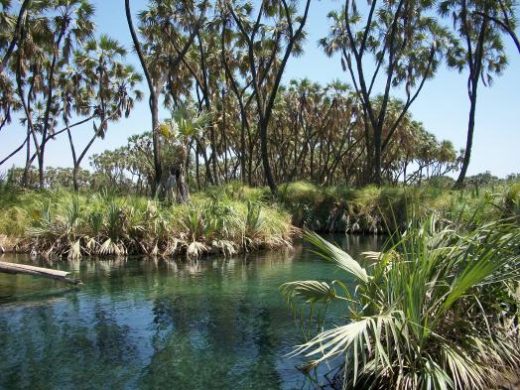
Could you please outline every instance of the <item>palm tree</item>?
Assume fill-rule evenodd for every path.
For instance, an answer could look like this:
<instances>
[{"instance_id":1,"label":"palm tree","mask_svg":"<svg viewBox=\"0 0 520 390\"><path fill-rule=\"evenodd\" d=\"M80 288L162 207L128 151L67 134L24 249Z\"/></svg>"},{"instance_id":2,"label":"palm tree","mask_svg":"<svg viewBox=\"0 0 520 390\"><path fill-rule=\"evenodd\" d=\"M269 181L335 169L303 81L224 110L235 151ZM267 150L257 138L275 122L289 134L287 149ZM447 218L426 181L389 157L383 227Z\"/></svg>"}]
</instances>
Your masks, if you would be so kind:
<instances>
[{"instance_id":1,"label":"palm tree","mask_svg":"<svg viewBox=\"0 0 520 390\"><path fill-rule=\"evenodd\" d=\"M168 194L174 181L177 189L177 194L176 198L179 203L184 203L188 201L189 197L189 189L187 184L186 175L189 158L189 146L194 138L200 138L205 129L211 126L211 122L208 114L197 113L197 110L192 107L186 106L176 110L173 114L171 120L162 123L159 128L161 136L165 140L163 145L165 152L165 165L167 168L168 175L163 178L163 185L164 189Z\"/></svg>"},{"instance_id":2,"label":"palm tree","mask_svg":"<svg viewBox=\"0 0 520 390\"><path fill-rule=\"evenodd\" d=\"M516 30L518 22L515 13L515 9L518 5L517 0L497 0L495 6L487 9L487 13L485 13L481 10L475 11L475 14L483 18L488 19L495 24L496 27L502 30L511 37L511 38L520 54L520 40L516 34Z\"/></svg>"},{"instance_id":3,"label":"palm tree","mask_svg":"<svg viewBox=\"0 0 520 390\"><path fill-rule=\"evenodd\" d=\"M142 97L141 92L135 88L142 78L134 70L132 66L121 62L126 55L126 50L116 41L105 35L101 35L98 40L92 39L86 42L85 47L75 53L73 66L60 73L60 86L64 100L63 118L65 122L73 160L73 182L75 191L79 190L77 177L79 172L81 163L97 138L104 138L108 127L108 123L116 121L123 117L128 117L134 105L135 100L139 101ZM78 155L74 145L72 133L69 124L73 109L77 115L87 117L82 123L96 118L100 123L93 122L94 134Z\"/></svg>"},{"instance_id":4,"label":"palm tree","mask_svg":"<svg viewBox=\"0 0 520 390\"><path fill-rule=\"evenodd\" d=\"M277 95L285 68L291 55L302 51L301 45L305 35L303 30L306 23L311 1L305 0L303 14L297 18L295 7L290 6L286 0L275 3L262 0L256 18L251 19L252 8L248 5L240 7L231 0L225 3L242 38L246 43L248 55L247 59L255 98L258 117L258 132L260 140L260 152L266 181L272 193L276 193L277 188L269 162L268 137L268 129ZM275 20L261 22L267 18L272 18ZM274 29L269 25L273 23Z\"/></svg>"},{"instance_id":5,"label":"palm tree","mask_svg":"<svg viewBox=\"0 0 520 390\"><path fill-rule=\"evenodd\" d=\"M427 79L432 78L437 68L445 41L450 38L445 29L429 16L434 2L411 2L404 0L389 2L367 1L368 6L366 14L362 13L354 0L345 0L343 10L329 14L332 24L329 36L320 41L327 55L340 54L343 69L349 73L357 97L363 110L369 171L367 176L370 181L378 185L382 184L382 166L384 150L392 140L392 136L399 126L401 121L420 93ZM384 138L383 131L392 88L402 87L407 100ZM376 109L374 95L377 84L382 84L381 103ZM373 58L373 63L366 60L369 56Z\"/></svg>"},{"instance_id":6,"label":"palm tree","mask_svg":"<svg viewBox=\"0 0 520 390\"><path fill-rule=\"evenodd\" d=\"M25 19L24 31L26 35L16 53L15 68L18 94L24 110L28 131L34 143L39 170L39 187L44 188L44 176L45 148L48 141L53 139L62 109L60 94L58 87L58 69L69 64L74 48L89 36L93 31L94 26L92 19L94 8L87 0L57 0L50 2L36 2L29 10ZM28 167L32 162L34 157L27 157ZM24 87L30 88L27 92Z\"/></svg>"},{"instance_id":7,"label":"palm tree","mask_svg":"<svg viewBox=\"0 0 520 390\"><path fill-rule=\"evenodd\" d=\"M481 17L480 15L494 15L500 12L500 2L481 0L447 0L440 3L439 11L442 16L452 16L455 29L459 35L461 42L455 42L448 54L448 65L455 68L461 73L467 66L468 74L467 92L470 103L465 151L460 173L455 184L457 188L463 187L471 157L474 135L478 90L481 80L485 86L491 84L494 75L500 75L507 64L507 59L503 44L501 31L490 24L490 19Z\"/></svg>"},{"instance_id":8,"label":"palm tree","mask_svg":"<svg viewBox=\"0 0 520 390\"><path fill-rule=\"evenodd\" d=\"M21 5L17 15L11 12L12 6L11 1L5 0L0 3L2 9L0 12L0 24L5 27L0 33L0 50L3 52L1 57L2 61L0 65L0 132L7 125L11 123L12 116L12 112L20 110L22 107L21 101L18 95L16 82L17 64L19 55L12 56L28 49L27 46L35 47L34 42L38 42L37 32L43 25L40 23L42 10L45 9L45 5L35 6L29 1L24 1ZM19 146L1 161L0 165L2 165L26 146L30 158L30 134L27 130L27 135Z\"/></svg>"},{"instance_id":9,"label":"palm tree","mask_svg":"<svg viewBox=\"0 0 520 390\"><path fill-rule=\"evenodd\" d=\"M165 1L151 1L148 9L140 15L142 35L145 39L146 44L142 45L133 25L132 17L129 0L125 0L125 11L134 46L137 53L146 78L150 96L149 104L152 116L152 126L154 165L155 172L154 191L160 186L162 175L162 167L159 134L157 133L159 124L159 99L169 74L175 74L181 61L184 57L192 43L195 36L204 21L205 5L205 0L199 14L196 13L196 2L179 2L171 0ZM174 43L186 28L190 32L189 37L180 48Z\"/></svg>"},{"instance_id":10,"label":"palm tree","mask_svg":"<svg viewBox=\"0 0 520 390\"><path fill-rule=\"evenodd\" d=\"M5 50L2 56L2 59L0 63L0 77L8 65L12 54L22 38L22 34L24 27L24 20L31 4L31 0L24 0L21 5L18 11L18 15L16 16L9 13L11 6L11 0L1 0L0 4L3 8L0 12L0 24L3 26L7 26L0 34L0 49Z\"/></svg>"}]
</instances>

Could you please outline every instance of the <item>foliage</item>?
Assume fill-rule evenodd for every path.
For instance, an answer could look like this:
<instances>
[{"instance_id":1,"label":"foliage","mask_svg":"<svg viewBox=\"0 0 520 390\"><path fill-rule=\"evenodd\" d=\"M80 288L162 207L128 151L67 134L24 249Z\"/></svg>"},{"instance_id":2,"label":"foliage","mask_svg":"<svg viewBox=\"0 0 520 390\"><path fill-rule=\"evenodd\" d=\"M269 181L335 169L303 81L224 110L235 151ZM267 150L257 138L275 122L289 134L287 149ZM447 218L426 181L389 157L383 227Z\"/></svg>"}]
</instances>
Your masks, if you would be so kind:
<instances>
[{"instance_id":1,"label":"foliage","mask_svg":"<svg viewBox=\"0 0 520 390\"><path fill-rule=\"evenodd\" d=\"M188 204L174 205L141 197L112 194L107 192L73 194L65 189L39 192L8 188L0 191L0 234L10 238L14 243L10 250L19 251L35 250L46 256L66 256L76 258L82 255L108 255L123 256L129 254L143 254L155 256L183 256L196 257L210 253L222 253L226 256L253 249L289 247L295 232L286 213L256 197L255 193L249 198L243 194L250 190L245 189L234 198L231 191L220 191L212 193L197 193Z\"/></svg>"},{"instance_id":2,"label":"foliage","mask_svg":"<svg viewBox=\"0 0 520 390\"><path fill-rule=\"evenodd\" d=\"M518 226L500 222L489 223L463 234L447 229L435 231L435 221L431 220L423 225L412 227L402 235L392 236L384 253L369 253L370 262L358 262L343 251L313 233L306 232L306 238L314 247L317 253L343 271L344 278L330 282L305 281L285 283L281 289L289 302L313 304L340 301L346 306L345 314L347 323L324 331L294 350L294 354L303 354L312 359L306 368L310 369L328 360L337 359L341 360L341 368L337 375L341 388L391 388L406 389L429 388L493 388L503 383L504 379L518 371L520 364L520 342L518 325L517 298L502 293L520 282L520 230Z\"/></svg>"},{"instance_id":3,"label":"foliage","mask_svg":"<svg viewBox=\"0 0 520 390\"><path fill-rule=\"evenodd\" d=\"M389 233L406 230L410 223L434 215L438 217L440 225L455 222L470 228L482 223L499 218L508 218L515 214L515 190L517 186L514 182L496 181L495 184L462 190L451 190L451 185L447 187L430 182L419 186L386 186L382 187L368 186L361 188L352 188L341 186L335 186L320 188L308 182L295 182L280 186L278 201L291 213L295 225L316 231L329 232L345 232L357 234L372 234Z\"/></svg>"},{"instance_id":4,"label":"foliage","mask_svg":"<svg viewBox=\"0 0 520 390\"><path fill-rule=\"evenodd\" d=\"M349 74L356 93L354 96L359 103L365 124L367 156L368 164L365 175L370 177L368 183L383 184L382 176L384 171L383 156L391 144L398 144L393 136L428 79L433 77L441 61L447 42L454 39L438 20L429 16L436 2L426 1L396 1L388 2L366 1L366 12L357 6L357 2L346 0L340 11L333 11L328 15L331 21L330 34L320 41L327 55L340 54L342 67ZM390 91L398 91L405 96L405 101L399 104L392 102Z\"/></svg>"},{"instance_id":5,"label":"foliage","mask_svg":"<svg viewBox=\"0 0 520 390\"><path fill-rule=\"evenodd\" d=\"M271 167L277 182L304 180L323 185L358 185L365 180L367 159L364 138L364 124L358 117L359 108L355 104L350 92L344 92L338 83L322 86L303 80L291 82L291 87L280 91L274 108L275 115L270 133L275 141L269 150L276 161ZM193 106L185 106L173 113L172 118L159 126L164 182L169 178L170 172L179 169L186 173L186 182L202 187L211 185L210 176L220 182L236 181L243 175L238 169L243 157L249 166L260 165L260 156L253 143L244 150L236 127L228 117L227 124L231 127L217 140L219 149L224 147L224 156L215 162L217 174L213 173L213 163L200 161L201 146L208 147L211 143L211 128L220 120L217 114L203 113L198 115ZM383 177L390 185L406 179L407 184L417 183L444 175L457 169L459 158L452 144L447 141L439 141L410 116L406 115L393 135L395 142L388 146L388 150L382 161L386 168ZM113 151L108 150L92 157L91 163L95 170L106 175L111 184L125 188L133 182L135 190L141 193L149 191L154 180L153 167L153 145L151 132L129 137L128 144ZM258 171L248 176L251 184L263 185L263 174ZM391 107L400 105L399 101L392 101ZM324 120L321 112L327 112Z\"/></svg>"},{"instance_id":6,"label":"foliage","mask_svg":"<svg viewBox=\"0 0 520 390\"><path fill-rule=\"evenodd\" d=\"M149 1L139 16L139 31L145 68L152 84L153 128L143 129L123 147L92 156L91 163L106 185L119 186L121 190L186 201L190 191L236 180L255 186L304 180L321 185L365 185L373 168L376 138L380 138L381 183L415 183L458 170L462 158L450 142L436 139L409 112L409 107L423 79L430 78L442 58L441 49L450 40L439 21L431 15L433 3L372 3L375 8L373 23L367 26L366 54L379 63L380 76L390 75L390 86L405 90L407 99L397 100L387 90L382 96L372 92L360 102L357 87L336 81L323 85L304 79L281 83L284 67L290 56L302 53L304 48L305 22L311 2L282 1L254 4L227 0L216 2L202 1L185 3ZM71 172L76 190L83 185L79 168L95 142L103 139L110 123L128 116L142 94L137 88L140 77L125 61L126 50L114 39L103 34L93 34L94 9L88 0L77 0L67 3L55 0L47 2L32 2L23 24L25 34L2 76L5 98L0 101L2 126L10 126L13 111L22 117L24 142L8 157L25 151L29 156L21 182L29 187L29 172L35 160L39 166L37 185L45 188L45 146L60 136L68 136L75 169ZM329 54L353 43L345 41L343 11L339 11L325 45ZM75 133L80 126L92 126L91 138L82 150L77 150ZM0 14L13 29L16 16L12 6ZM159 118L158 108L161 97L172 118ZM367 104L377 116L377 134L365 131L374 125L374 118L367 114ZM359 27L362 12L357 7L350 16L352 24ZM386 67L390 51L394 53L395 67ZM6 32L0 46L7 46L12 33ZM393 17L400 28L394 29Z\"/></svg>"}]
</instances>

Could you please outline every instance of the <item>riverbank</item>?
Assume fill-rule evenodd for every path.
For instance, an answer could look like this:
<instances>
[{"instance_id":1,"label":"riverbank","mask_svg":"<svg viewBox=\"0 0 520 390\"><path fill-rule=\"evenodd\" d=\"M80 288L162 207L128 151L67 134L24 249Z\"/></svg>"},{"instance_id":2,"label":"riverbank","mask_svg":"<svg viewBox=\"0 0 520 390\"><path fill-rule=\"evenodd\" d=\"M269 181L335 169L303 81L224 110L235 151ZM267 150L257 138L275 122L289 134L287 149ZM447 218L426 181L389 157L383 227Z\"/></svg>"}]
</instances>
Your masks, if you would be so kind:
<instances>
[{"instance_id":1,"label":"riverbank","mask_svg":"<svg viewBox=\"0 0 520 390\"><path fill-rule=\"evenodd\" d=\"M90 255L101 256L147 255L152 256L197 258L209 254L222 254L226 256L256 250L290 247L294 238L303 227L319 232L359 234L385 234L405 230L410 223L434 215L439 223L472 227L493 220L504 218L520 218L520 182L482 188L456 191L432 186L410 187L368 187L357 189L342 187L320 187L302 181L280 186L277 196L273 198L267 188L252 188L236 183L211 188L193 195L189 203L183 205L171 204L134 195L118 195L105 192L76 194L67 190L35 191L3 188L0 192L0 246L7 252L37 253L46 257L56 256L72 259Z\"/></svg>"},{"instance_id":2,"label":"riverbank","mask_svg":"<svg viewBox=\"0 0 520 390\"><path fill-rule=\"evenodd\" d=\"M317 232L364 234L386 234L405 230L411 222L435 216L439 223L461 225L471 229L489 221L505 218L520 218L520 183L513 182L479 188L470 188L463 190L453 190L448 187L426 185L422 186L389 186L381 187L369 186L357 189L339 186L329 187L321 187L305 182L295 182L280 187L279 202L292 216L292 222L295 226L304 227Z\"/></svg>"},{"instance_id":3,"label":"riverbank","mask_svg":"<svg viewBox=\"0 0 520 390\"><path fill-rule=\"evenodd\" d=\"M36 253L48 257L54 256L74 259L84 256L123 256L136 254L168 257L173 256L195 258L212 253L220 253L226 256L259 249L273 249L290 246L297 229L292 226L290 215L285 211L255 196L255 190L243 189L248 192L247 198L231 197L224 191L210 191L194 195L189 203L183 205L169 204L137 196L124 196L105 193L88 194L59 190L38 192L16 190L2 193L0 213L0 244L6 252Z\"/></svg>"}]
</instances>

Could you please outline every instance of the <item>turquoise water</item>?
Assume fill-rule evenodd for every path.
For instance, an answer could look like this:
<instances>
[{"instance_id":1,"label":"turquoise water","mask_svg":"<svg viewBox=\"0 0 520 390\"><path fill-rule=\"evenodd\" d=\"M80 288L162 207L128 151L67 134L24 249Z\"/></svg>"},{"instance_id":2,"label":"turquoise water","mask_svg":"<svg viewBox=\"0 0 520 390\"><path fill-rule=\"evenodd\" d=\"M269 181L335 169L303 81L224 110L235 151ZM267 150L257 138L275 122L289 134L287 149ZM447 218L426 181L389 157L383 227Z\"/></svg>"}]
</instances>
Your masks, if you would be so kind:
<instances>
[{"instance_id":1,"label":"turquoise water","mask_svg":"<svg viewBox=\"0 0 520 390\"><path fill-rule=\"evenodd\" d=\"M312 388L311 383L296 368L303 360L285 357L294 345L303 341L301 329L279 292L279 285L288 281L307 279L330 280L340 276L335 269L298 245L293 251L271 252L230 259L210 258L191 263L144 259L110 260L85 260L74 263L65 262L53 264L54 268L73 271L85 284L79 289L71 289L58 282L29 276L0 274L0 388L62 389L141 388L148 389L291 389ZM354 255L364 250L375 250L381 246L376 238L334 237ZM343 314L329 310L327 322L340 321ZM2 261L29 262L26 257L3 256Z\"/></svg>"}]
</instances>

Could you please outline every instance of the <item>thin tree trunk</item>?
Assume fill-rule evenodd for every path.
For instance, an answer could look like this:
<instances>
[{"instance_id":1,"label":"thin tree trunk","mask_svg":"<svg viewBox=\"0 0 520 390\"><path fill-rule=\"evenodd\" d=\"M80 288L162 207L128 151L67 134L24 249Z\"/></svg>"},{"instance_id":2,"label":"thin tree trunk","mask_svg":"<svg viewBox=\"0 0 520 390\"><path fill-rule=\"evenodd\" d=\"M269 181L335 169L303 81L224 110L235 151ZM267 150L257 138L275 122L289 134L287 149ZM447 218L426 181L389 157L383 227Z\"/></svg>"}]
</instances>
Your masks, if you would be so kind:
<instances>
[{"instance_id":1,"label":"thin tree trunk","mask_svg":"<svg viewBox=\"0 0 520 390\"><path fill-rule=\"evenodd\" d=\"M454 186L456 188L461 188L464 186L464 182L470 162L472 148L474 133L478 86L481 74L484 50L484 44L488 23L488 19L484 19L481 26L478 43L474 53L470 57L469 66L470 70L469 81L469 89L470 107L466 145L461 171ZM471 50L470 45L467 50Z\"/></svg>"},{"instance_id":2,"label":"thin tree trunk","mask_svg":"<svg viewBox=\"0 0 520 390\"><path fill-rule=\"evenodd\" d=\"M197 187L199 191L201 189L200 174L200 169L199 164L200 166L199 159L199 147L198 142L196 142L195 149L195 167L196 177Z\"/></svg>"},{"instance_id":3,"label":"thin tree trunk","mask_svg":"<svg viewBox=\"0 0 520 390\"><path fill-rule=\"evenodd\" d=\"M269 159L268 148L267 129L267 125L264 121L260 121L259 126L259 131L261 147L261 154L262 162L267 183L271 191L271 193L276 194L277 188L272 172L270 165Z\"/></svg>"},{"instance_id":4,"label":"thin tree trunk","mask_svg":"<svg viewBox=\"0 0 520 390\"><path fill-rule=\"evenodd\" d=\"M18 15L13 38L2 59L0 66L0 75L8 64L11 56L14 52L15 48L19 43L20 36L22 32L22 27L23 23L22 20L26 13L27 9L30 5L31 0L24 0L20 8Z\"/></svg>"},{"instance_id":5,"label":"thin tree trunk","mask_svg":"<svg viewBox=\"0 0 520 390\"><path fill-rule=\"evenodd\" d=\"M373 182L378 186L382 185L381 169L382 163L381 158L382 160L382 129L374 129L374 147L373 170Z\"/></svg>"},{"instance_id":6,"label":"thin tree trunk","mask_svg":"<svg viewBox=\"0 0 520 390\"><path fill-rule=\"evenodd\" d=\"M470 107L466 145L462 166L459 175L455 184L455 188L462 188L464 185L464 181L466 176L470 161L474 135L475 119L476 112L477 94L477 87L478 81L474 86L474 91L472 94L470 101Z\"/></svg>"},{"instance_id":7,"label":"thin tree trunk","mask_svg":"<svg viewBox=\"0 0 520 390\"><path fill-rule=\"evenodd\" d=\"M27 129L27 133L26 144L27 142L26 149L26 159L24 171L22 181L22 185L25 189L26 188L28 184L28 177L30 168L31 148L30 134L30 130L29 125Z\"/></svg>"},{"instance_id":8,"label":"thin tree trunk","mask_svg":"<svg viewBox=\"0 0 520 390\"><path fill-rule=\"evenodd\" d=\"M149 102L152 118L152 130L155 175L154 179L152 192L155 193L161 182L162 176L162 167L160 153L160 146L159 137L157 132L159 123L158 107L159 103L158 97L156 91L156 86L154 83L149 70L137 35L134 28L130 8L130 0L125 0L125 9L127 21L135 49L137 53L144 73L146 78L150 94L150 98Z\"/></svg>"}]
</instances>

